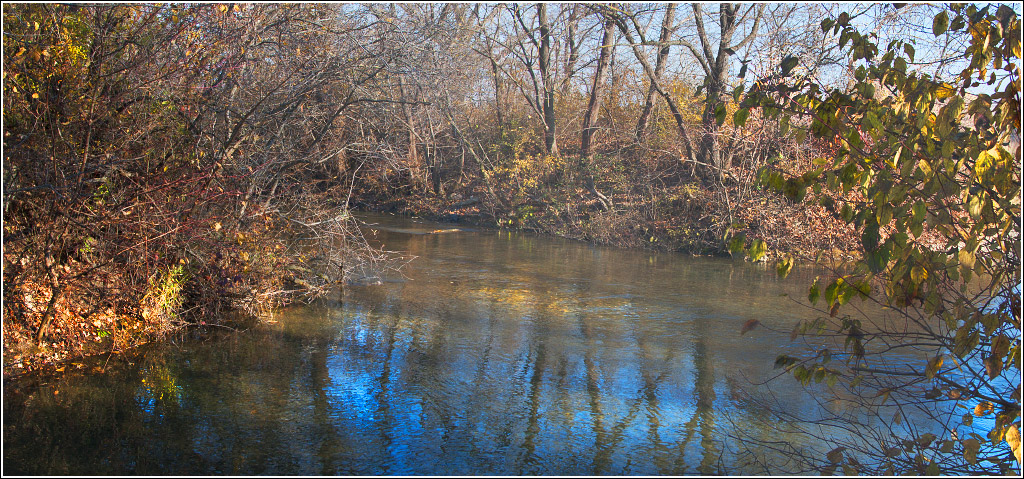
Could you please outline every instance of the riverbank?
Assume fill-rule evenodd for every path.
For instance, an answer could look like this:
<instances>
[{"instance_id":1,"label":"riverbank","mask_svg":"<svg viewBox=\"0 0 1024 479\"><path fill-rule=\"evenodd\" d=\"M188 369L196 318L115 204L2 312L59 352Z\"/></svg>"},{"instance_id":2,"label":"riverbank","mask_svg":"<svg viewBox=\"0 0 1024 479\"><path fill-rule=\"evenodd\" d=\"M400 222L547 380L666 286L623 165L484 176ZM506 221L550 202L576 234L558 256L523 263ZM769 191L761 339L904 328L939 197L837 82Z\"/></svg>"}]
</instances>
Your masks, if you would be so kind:
<instances>
[{"instance_id":1,"label":"riverbank","mask_svg":"<svg viewBox=\"0 0 1024 479\"><path fill-rule=\"evenodd\" d=\"M719 472L714 466L702 467L702 434L729 442L727 421L709 421L709 410L695 404L713 404L714 418L733 413L747 423L762 409L733 395L746 383L730 376L771 374L776 344L787 341L788 333L760 329L742 336L738 332L749 316L789 325L797 312L783 293L800 294L800 281L778 282L770 269L719 258L694 258L604 247L530 234L506 234L487 228L466 228L458 233L421 234L450 228L404 217L368 214L362 217L377 228L376 241L418 256L402 274L380 284L358 284L313 305L289 307L275 316L279 322L203 341L177 340L148 345L110 360L74 361L60 374L25 377L8 385L5 471L20 474L204 475L481 474L683 474ZM789 404L816 405L799 386L782 389ZM661 434L626 434L622 441L606 430L646 431L661 426ZM693 436L686 449L677 445Z\"/></svg>"},{"instance_id":2,"label":"riverbank","mask_svg":"<svg viewBox=\"0 0 1024 479\"><path fill-rule=\"evenodd\" d=\"M723 237L727 230L744 233L749 240L760 239L767 245L766 261L788 255L806 261L833 262L847 258L859 247L859 237L854 229L819 205L793 204L780 195L735 184L709 188L697 183L651 188L647 194L628 192L608 194L614 205L609 211L602 210L598 201L581 186L549 190L517 204L490 195L488 189L476 182L453 189L443 196L420 194L393 197L384 200L368 195L357 197L354 202L360 209L422 217L431 220L528 231L604 245L705 256L729 256L729 248Z\"/></svg>"},{"instance_id":3,"label":"riverbank","mask_svg":"<svg viewBox=\"0 0 1024 479\"><path fill-rule=\"evenodd\" d=\"M33 370L61 368L66 363L101 354L120 354L151 342L172 339L183 331L230 328L265 315L297 299L314 297L331 289L344 275L342 264L369 258L379 262L383 260L353 233L358 228L348 213L334 208L306 208L292 208L288 215L259 212L242 219L215 221L211 227L191 229L192 235L180 243L180 256L166 249L141 260L108 253L121 238L113 234L101 241L89 236L84 242L91 248L54 249L40 261L32 260L42 248L31 236L4 241L3 375L10 378Z\"/></svg>"},{"instance_id":4,"label":"riverbank","mask_svg":"<svg viewBox=\"0 0 1024 479\"><path fill-rule=\"evenodd\" d=\"M614 206L605 212L584 187L567 184L539 190L526 197L500 197L503 187L489 189L478 180L450 187L445 195L409 194L383 197L358 190L352 200L353 207L369 211L385 211L443 222L528 231L603 245L706 256L729 255L724 235L728 229L765 242L768 261L787 255L807 261L837 263L856 248L858 238L854 230L820 206L791 203L779 195L732 183L710 189L696 182L650 188L645 192L612 186L606 188ZM20 297L5 307L3 374L7 377L38 369L55 368L66 362L97 354L116 354L172 335L186 327L222 326L221 319L192 314L184 318L164 306L219 316L238 309L239 296L264 297L284 291L287 282L293 290L307 286L324 287L323 280L309 266L324 255L305 255L287 244L280 230L288 221L263 220L247 225L233 224L215 233L229 239L230 249L225 250L214 269L187 262L150 281L149 307L96 307L104 301L91 301L85 296L67 293L75 288L89 288L79 281L53 301L54 284L28 283L18 284ZM91 266L72 258L67 260L65 277L75 278ZM116 276L117 271L109 265L91 273L92 279ZM197 294L197 282L214 285L220 293L199 287L204 294ZM40 323L50 321L45 335L39 334ZM219 303L216 308L196 306L201 303ZM96 284L117 283L109 278ZM171 286L186 288L176 294ZM247 316L259 315L255 308Z\"/></svg>"}]
</instances>

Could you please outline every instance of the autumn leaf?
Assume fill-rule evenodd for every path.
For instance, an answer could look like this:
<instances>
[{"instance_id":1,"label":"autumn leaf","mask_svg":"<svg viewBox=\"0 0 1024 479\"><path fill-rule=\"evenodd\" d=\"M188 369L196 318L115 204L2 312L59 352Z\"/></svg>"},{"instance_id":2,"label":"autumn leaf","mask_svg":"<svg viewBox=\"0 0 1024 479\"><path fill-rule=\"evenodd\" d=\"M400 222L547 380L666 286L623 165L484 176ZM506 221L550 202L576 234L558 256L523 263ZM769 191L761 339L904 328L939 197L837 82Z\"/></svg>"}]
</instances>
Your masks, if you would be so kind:
<instances>
[{"instance_id":1,"label":"autumn leaf","mask_svg":"<svg viewBox=\"0 0 1024 479\"><path fill-rule=\"evenodd\" d=\"M1018 428L1016 425L1012 425L1006 430L1005 437L1005 441L1010 447L1019 465L1022 463L1022 446L1020 433Z\"/></svg>"},{"instance_id":2,"label":"autumn leaf","mask_svg":"<svg viewBox=\"0 0 1024 479\"><path fill-rule=\"evenodd\" d=\"M838 463L842 461L843 455L843 451L845 451L846 447L838 447L827 453L827 459L832 463Z\"/></svg>"},{"instance_id":3,"label":"autumn leaf","mask_svg":"<svg viewBox=\"0 0 1024 479\"><path fill-rule=\"evenodd\" d=\"M973 438L969 438L963 441L964 449L964 458L972 465L977 463L977 454L980 449L980 443L977 439Z\"/></svg>"},{"instance_id":4,"label":"autumn leaf","mask_svg":"<svg viewBox=\"0 0 1024 479\"><path fill-rule=\"evenodd\" d=\"M951 97L955 92L953 87L947 83L943 83L936 89L935 94L937 99L942 100Z\"/></svg>"}]
</instances>

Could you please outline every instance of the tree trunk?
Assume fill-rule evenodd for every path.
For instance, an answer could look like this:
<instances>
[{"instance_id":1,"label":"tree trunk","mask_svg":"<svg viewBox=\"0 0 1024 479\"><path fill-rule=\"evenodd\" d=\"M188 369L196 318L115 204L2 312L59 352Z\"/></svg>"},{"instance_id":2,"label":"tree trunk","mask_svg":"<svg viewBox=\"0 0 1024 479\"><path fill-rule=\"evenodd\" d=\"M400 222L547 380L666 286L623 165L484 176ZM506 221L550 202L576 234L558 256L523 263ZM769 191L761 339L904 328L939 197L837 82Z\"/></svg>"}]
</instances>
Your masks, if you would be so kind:
<instances>
[{"instance_id":1,"label":"tree trunk","mask_svg":"<svg viewBox=\"0 0 1024 479\"><path fill-rule=\"evenodd\" d=\"M735 44L730 44L740 24L747 14L754 13L755 6L751 6L741 18L737 18L741 6L737 4L723 4L719 6L718 25L720 33L716 52L712 52L712 44L704 28L702 8L699 4L693 4L695 23L703 54L691 47L691 51L699 61L706 74L705 78L706 98L702 118L703 133L698 146L698 161L706 168L716 181L721 181L722 176L730 166L727 161L731 156L724 153L718 139L720 127L716 118L716 110L724 107L723 96L726 92L729 70L730 58L737 50L750 42L756 34L763 10L763 5L757 6L753 26L747 36Z\"/></svg>"},{"instance_id":2,"label":"tree trunk","mask_svg":"<svg viewBox=\"0 0 1024 479\"><path fill-rule=\"evenodd\" d=\"M546 4L537 4L540 35L539 56L539 67L543 81L543 115L546 152L551 155L559 156L556 134L556 124L554 104L555 96L552 66L550 62L551 52L551 42L550 25L548 21Z\"/></svg>"},{"instance_id":3,"label":"tree trunk","mask_svg":"<svg viewBox=\"0 0 1024 479\"><path fill-rule=\"evenodd\" d=\"M706 97L702 118L703 133L699 143L698 160L712 170L709 172L719 181L728 165L724 165L722 160L723 156L718 139L720 127L717 122L715 113L719 106L725 107L721 97L724 86L723 72L719 71L709 75L707 80Z\"/></svg>"},{"instance_id":4,"label":"tree trunk","mask_svg":"<svg viewBox=\"0 0 1024 479\"><path fill-rule=\"evenodd\" d=\"M620 30L623 34L630 45L636 59L640 62L647 77L651 81L651 85L665 101L671 112L682 140L684 157L684 161L694 161L694 154L688 132L688 128L677 104L669 92L662 88L655 73L654 69L641 51L639 45L632 35L624 22L618 24Z\"/></svg>"},{"instance_id":5,"label":"tree trunk","mask_svg":"<svg viewBox=\"0 0 1024 479\"><path fill-rule=\"evenodd\" d=\"M418 171L420 164L419 157L416 146L417 141L412 108L406 101L408 95L404 76L399 75L399 87L400 99L402 102L402 112L408 125L407 138L407 164L412 171Z\"/></svg>"},{"instance_id":6,"label":"tree trunk","mask_svg":"<svg viewBox=\"0 0 1024 479\"><path fill-rule=\"evenodd\" d=\"M593 136L596 130L593 124L595 116L600 106L605 87L607 73L612 51L614 47L613 39L615 23L611 18L605 20L600 51L592 89L587 109L584 116L581 137L581 157L584 164L586 183L586 187L599 201L603 210L609 210L613 205L610 199L596 190L593 175L591 171L591 164L593 153Z\"/></svg>"},{"instance_id":7,"label":"tree trunk","mask_svg":"<svg viewBox=\"0 0 1024 479\"><path fill-rule=\"evenodd\" d=\"M497 63L492 57L489 58L492 72L494 87L494 95L496 118L496 127L499 134L501 133L504 125L504 120L503 109L501 101L501 94L502 84L500 74L501 73Z\"/></svg>"},{"instance_id":8,"label":"tree trunk","mask_svg":"<svg viewBox=\"0 0 1024 479\"><path fill-rule=\"evenodd\" d=\"M636 136L637 142L642 142L646 137L649 119L653 109L653 102L654 96L657 92L655 84L662 76L665 69L666 60L670 50L669 40L673 30L674 16L676 7L676 3L668 3L666 11L663 20L663 24L659 41L661 45L657 56L654 74L655 78L651 80L651 84L646 95L645 103L636 127Z\"/></svg>"},{"instance_id":9,"label":"tree trunk","mask_svg":"<svg viewBox=\"0 0 1024 479\"><path fill-rule=\"evenodd\" d=\"M570 82L567 80L572 77L575 71L579 58L579 50L582 42L577 39L577 32L579 24L579 19L578 12L582 10L578 4L572 6L566 28L565 46L567 51L564 75L565 81L562 82L561 94L567 95L571 87Z\"/></svg>"}]
</instances>

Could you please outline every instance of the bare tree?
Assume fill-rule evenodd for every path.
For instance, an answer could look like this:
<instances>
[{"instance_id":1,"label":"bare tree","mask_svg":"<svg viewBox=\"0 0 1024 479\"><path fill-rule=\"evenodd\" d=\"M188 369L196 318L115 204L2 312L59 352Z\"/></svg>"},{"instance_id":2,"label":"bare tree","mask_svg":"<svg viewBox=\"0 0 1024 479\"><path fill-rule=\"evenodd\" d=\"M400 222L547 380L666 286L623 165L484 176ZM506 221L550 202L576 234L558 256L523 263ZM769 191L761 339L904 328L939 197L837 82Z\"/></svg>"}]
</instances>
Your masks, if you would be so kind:
<instances>
[{"instance_id":1,"label":"bare tree","mask_svg":"<svg viewBox=\"0 0 1024 479\"><path fill-rule=\"evenodd\" d=\"M597 198L603 210L609 210L612 206L612 201L596 189L594 182L593 174L590 170L593 154L593 136L596 130L593 125L594 119L603 96L605 88L608 67L614 46L614 38L615 24L613 19L607 18L604 22L598 60L588 105L584 115L583 125L581 135L581 150L580 155L587 171L585 175L585 185L588 191Z\"/></svg>"},{"instance_id":2,"label":"bare tree","mask_svg":"<svg viewBox=\"0 0 1024 479\"><path fill-rule=\"evenodd\" d=\"M655 84L660 81L664 73L671 46L669 42L675 29L675 24L674 26L676 5L675 3L668 3L663 18L661 32L658 42L660 46L656 59L656 64L645 99L643 109L637 122L636 129L636 138L638 142L643 141L647 134L648 124L653 109L654 97L657 91Z\"/></svg>"},{"instance_id":3,"label":"bare tree","mask_svg":"<svg viewBox=\"0 0 1024 479\"><path fill-rule=\"evenodd\" d=\"M646 39L644 30L635 14L623 9L602 5L596 7L605 15L613 19L631 49L650 83L650 88L657 92L664 100L669 108L679 133L683 149L683 156L685 161L694 162L695 158L690 133L690 128L683 116L683 112L676 98L672 96L662 83L662 79L644 52L642 47L653 44ZM653 43L659 46L663 45Z\"/></svg>"},{"instance_id":4,"label":"bare tree","mask_svg":"<svg viewBox=\"0 0 1024 479\"><path fill-rule=\"evenodd\" d=\"M717 46L707 32L705 26L705 15L701 4L692 4L695 26L700 45L700 50L686 40L681 43L688 48L703 70L705 75L703 86L706 96L702 118L703 132L699 144L697 159L704 164L712 166L715 177L720 180L724 170L728 169L732 158L731 152L723 151L719 138L719 128L726 115L724 97L727 91L732 56L739 50L749 44L756 36L764 8L763 4L751 5L744 8L738 4L720 4L717 14L718 38ZM753 23L746 36L733 44L733 39L743 25L750 19Z\"/></svg>"},{"instance_id":5,"label":"bare tree","mask_svg":"<svg viewBox=\"0 0 1024 479\"><path fill-rule=\"evenodd\" d=\"M539 3L537 8L538 31L540 38L538 49L538 67L541 74L543 86L543 118L545 130L545 149L550 154L558 156L557 134L555 112L555 97L553 71L551 63L551 27L547 17L547 4ZM520 22L523 17L519 16ZM531 41L534 36L530 35Z\"/></svg>"}]
</instances>

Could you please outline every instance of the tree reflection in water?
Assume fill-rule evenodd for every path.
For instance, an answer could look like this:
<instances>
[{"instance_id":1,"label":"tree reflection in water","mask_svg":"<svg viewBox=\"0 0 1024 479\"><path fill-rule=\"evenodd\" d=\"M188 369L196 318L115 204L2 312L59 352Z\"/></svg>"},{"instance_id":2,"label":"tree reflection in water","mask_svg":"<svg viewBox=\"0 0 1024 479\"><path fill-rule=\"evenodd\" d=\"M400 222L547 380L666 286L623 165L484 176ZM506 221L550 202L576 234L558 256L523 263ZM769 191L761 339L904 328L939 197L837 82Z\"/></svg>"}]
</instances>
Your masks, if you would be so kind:
<instances>
[{"instance_id":1,"label":"tree reflection in water","mask_svg":"<svg viewBox=\"0 0 1024 479\"><path fill-rule=\"evenodd\" d=\"M779 283L773 273L745 263L592 247L581 243L480 230L444 235L380 234L388 248L418 256L401 277L380 285L348 286L334 299L280 313L276 324L233 335L150 349L129 361L109 360L106 373L73 372L60 377L5 381L4 472L14 474L388 474L660 474L769 473L758 466L772 449L748 450L730 440L730 428L745 427L750 435L767 436L784 427L743 395L750 382L771 375L775 355L791 344L788 335L761 329L740 336L741 324L752 317L786 332L802 315L781 293L803 294L806 277ZM821 409L799 386L773 391L789 410L811 416ZM814 448L797 435L772 437L798 448Z\"/></svg>"}]
</instances>

